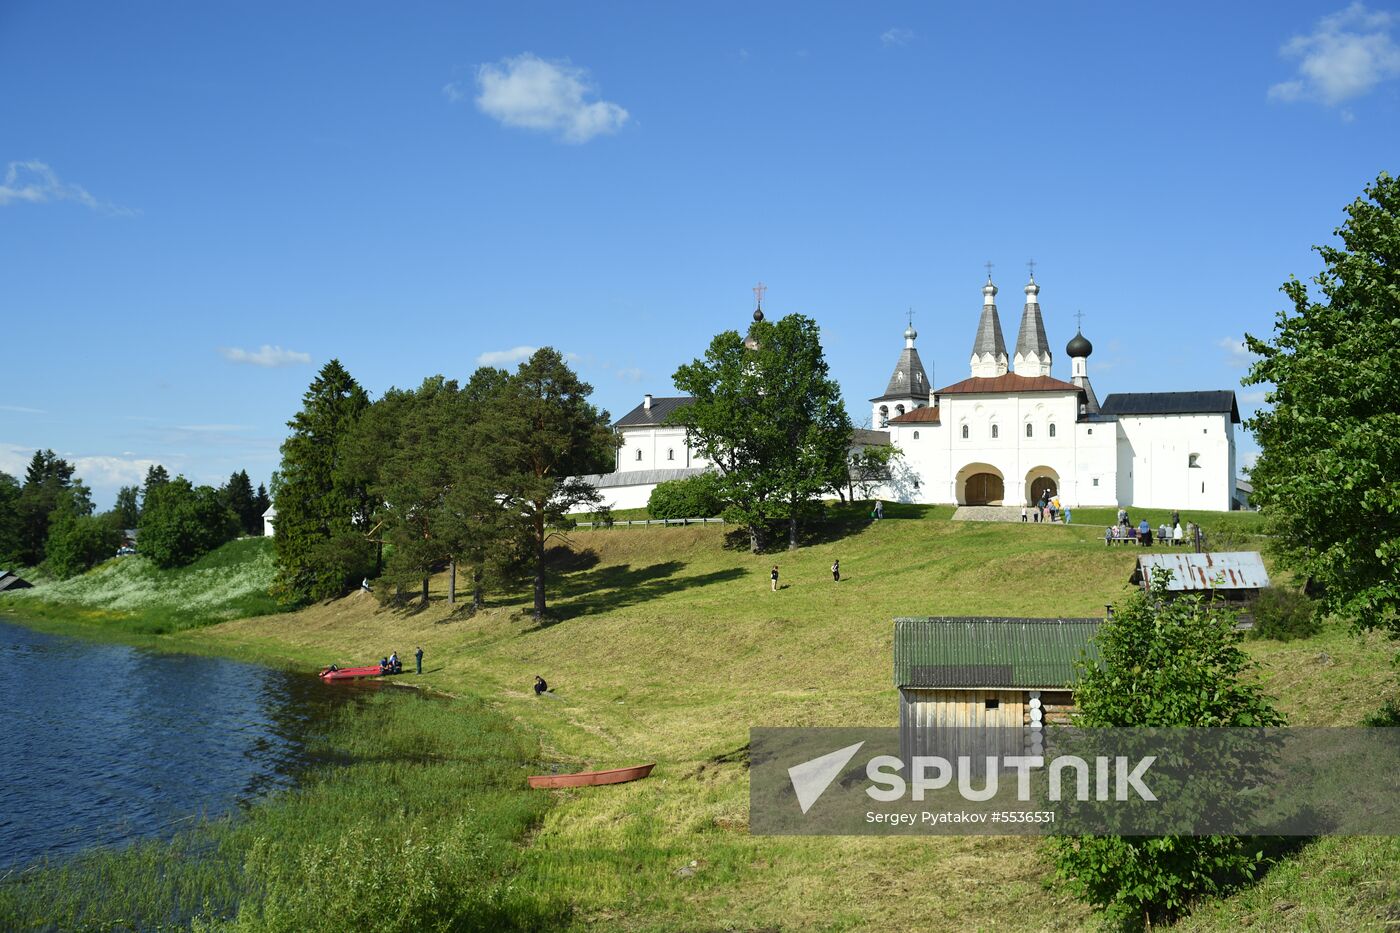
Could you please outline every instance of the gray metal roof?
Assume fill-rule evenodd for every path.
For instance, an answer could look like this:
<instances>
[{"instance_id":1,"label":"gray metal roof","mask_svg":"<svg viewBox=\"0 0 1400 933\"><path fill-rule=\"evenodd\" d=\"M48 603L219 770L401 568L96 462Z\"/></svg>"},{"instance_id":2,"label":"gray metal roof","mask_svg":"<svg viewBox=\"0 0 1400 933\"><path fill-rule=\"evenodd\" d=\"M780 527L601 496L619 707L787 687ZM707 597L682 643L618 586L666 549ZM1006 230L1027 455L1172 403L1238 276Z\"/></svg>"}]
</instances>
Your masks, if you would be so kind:
<instances>
[{"instance_id":1,"label":"gray metal roof","mask_svg":"<svg viewBox=\"0 0 1400 933\"><path fill-rule=\"evenodd\" d=\"M870 400L873 402L887 399L912 397L926 400L930 396L931 386L917 350L912 347L906 347L901 354L883 395Z\"/></svg>"},{"instance_id":2,"label":"gray metal roof","mask_svg":"<svg viewBox=\"0 0 1400 933\"><path fill-rule=\"evenodd\" d=\"M677 409L685 407L693 403L694 397L653 397L650 409L646 408L645 403L640 404L613 424L613 428L659 426L664 424L667 416Z\"/></svg>"},{"instance_id":3,"label":"gray metal roof","mask_svg":"<svg viewBox=\"0 0 1400 933\"><path fill-rule=\"evenodd\" d=\"M973 618L927 617L895 619L894 676L896 687L1062 689L1077 678L1076 661L1083 655L1097 663L1098 651L1093 639L1100 624L1100 619Z\"/></svg>"},{"instance_id":4,"label":"gray metal roof","mask_svg":"<svg viewBox=\"0 0 1400 933\"><path fill-rule=\"evenodd\" d=\"M1024 307L1016 347L1016 354L1025 358L1033 354L1040 359L1051 359L1051 352L1045 330L1039 304L1027 302Z\"/></svg>"},{"instance_id":5,"label":"gray metal roof","mask_svg":"<svg viewBox=\"0 0 1400 933\"><path fill-rule=\"evenodd\" d=\"M1232 423L1240 423L1240 416L1234 392L1230 390L1210 390L1205 391L1134 393L1117 393L1107 396L1102 403L1101 412L1114 416L1229 413Z\"/></svg>"},{"instance_id":6,"label":"gray metal roof","mask_svg":"<svg viewBox=\"0 0 1400 933\"><path fill-rule=\"evenodd\" d=\"M852 446L881 446L890 444L890 432L873 430L861 428L854 428L852 432L851 441Z\"/></svg>"},{"instance_id":7,"label":"gray metal roof","mask_svg":"<svg viewBox=\"0 0 1400 933\"><path fill-rule=\"evenodd\" d=\"M1129 581L1137 585L1151 579L1151 571L1157 567L1171 571L1172 577L1167 586L1168 591L1200 591L1254 589L1267 588L1270 582L1260 554L1256 552L1164 553L1140 556Z\"/></svg>"},{"instance_id":8,"label":"gray metal roof","mask_svg":"<svg viewBox=\"0 0 1400 933\"><path fill-rule=\"evenodd\" d=\"M637 485L652 484L688 478L705 472L710 468L679 468L669 469L628 470L604 474L582 475L578 477L596 488L610 488Z\"/></svg>"},{"instance_id":9,"label":"gray metal roof","mask_svg":"<svg viewBox=\"0 0 1400 933\"><path fill-rule=\"evenodd\" d=\"M972 354L980 357L987 354L1002 357L1007 357L1006 349L996 304L984 304L982 310Z\"/></svg>"}]
</instances>

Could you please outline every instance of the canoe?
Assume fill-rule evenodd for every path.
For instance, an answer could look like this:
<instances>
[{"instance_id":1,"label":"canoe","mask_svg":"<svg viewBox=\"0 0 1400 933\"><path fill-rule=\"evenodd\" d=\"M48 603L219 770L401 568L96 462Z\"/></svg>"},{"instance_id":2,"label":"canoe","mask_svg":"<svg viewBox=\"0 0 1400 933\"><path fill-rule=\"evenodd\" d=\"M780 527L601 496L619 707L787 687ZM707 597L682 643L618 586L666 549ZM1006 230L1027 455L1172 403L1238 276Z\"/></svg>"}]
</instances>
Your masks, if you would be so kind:
<instances>
[{"instance_id":1,"label":"canoe","mask_svg":"<svg viewBox=\"0 0 1400 933\"><path fill-rule=\"evenodd\" d=\"M649 763L640 765L607 770L577 772L566 774L529 776L527 780L532 788L556 788L590 786L623 783L648 777L656 763Z\"/></svg>"},{"instance_id":2,"label":"canoe","mask_svg":"<svg viewBox=\"0 0 1400 933\"><path fill-rule=\"evenodd\" d=\"M328 681L380 676L381 670L377 664L372 666L349 668L344 668L334 671L322 671L319 676L324 680Z\"/></svg>"}]
</instances>

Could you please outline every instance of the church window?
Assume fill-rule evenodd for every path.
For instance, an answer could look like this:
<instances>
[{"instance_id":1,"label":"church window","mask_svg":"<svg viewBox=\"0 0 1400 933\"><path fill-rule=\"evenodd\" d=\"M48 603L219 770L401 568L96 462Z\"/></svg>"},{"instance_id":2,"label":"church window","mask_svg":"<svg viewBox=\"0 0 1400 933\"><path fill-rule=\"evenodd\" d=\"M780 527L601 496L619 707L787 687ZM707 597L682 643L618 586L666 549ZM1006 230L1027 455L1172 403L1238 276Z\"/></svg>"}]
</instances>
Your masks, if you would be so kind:
<instances>
[{"instance_id":1,"label":"church window","mask_svg":"<svg viewBox=\"0 0 1400 933\"><path fill-rule=\"evenodd\" d=\"M667 454L667 461L674 461L674 449L668 449Z\"/></svg>"},{"instance_id":2,"label":"church window","mask_svg":"<svg viewBox=\"0 0 1400 933\"><path fill-rule=\"evenodd\" d=\"M1029 438L1033 437L1033 425L1028 422L1025 426L1025 436Z\"/></svg>"},{"instance_id":3,"label":"church window","mask_svg":"<svg viewBox=\"0 0 1400 933\"><path fill-rule=\"evenodd\" d=\"M635 456L636 461L640 462L643 458L643 453L641 449L636 450L636 458Z\"/></svg>"},{"instance_id":4,"label":"church window","mask_svg":"<svg viewBox=\"0 0 1400 933\"><path fill-rule=\"evenodd\" d=\"M913 438L914 440L918 440L920 439L920 435L919 431L914 431L913 434Z\"/></svg>"},{"instance_id":5,"label":"church window","mask_svg":"<svg viewBox=\"0 0 1400 933\"><path fill-rule=\"evenodd\" d=\"M969 439L969 428L966 424L961 427L961 435L962 439Z\"/></svg>"},{"instance_id":6,"label":"church window","mask_svg":"<svg viewBox=\"0 0 1400 933\"><path fill-rule=\"evenodd\" d=\"M1092 479L1092 485L1095 487L1099 486L1099 478L1096 477Z\"/></svg>"},{"instance_id":7,"label":"church window","mask_svg":"<svg viewBox=\"0 0 1400 933\"><path fill-rule=\"evenodd\" d=\"M1056 426L1053 422L1049 426L1048 431L1049 437L1053 438L1056 437Z\"/></svg>"},{"instance_id":8,"label":"church window","mask_svg":"<svg viewBox=\"0 0 1400 933\"><path fill-rule=\"evenodd\" d=\"M902 416L905 412L905 407L901 404L894 407L898 416Z\"/></svg>"},{"instance_id":9,"label":"church window","mask_svg":"<svg viewBox=\"0 0 1400 933\"><path fill-rule=\"evenodd\" d=\"M1092 428L1088 428L1086 433L1089 435L1093 435L1093 430Z\"/></svg>"},{"instance_id":10,"label":"church window","mask_svg":"<svg viewBox=\"0 0 1400 933\"><path fill-rule=\"evenodd\" d=\"M880 425L882 427L886 426L888 420L889 412L888 406L883 405L879 407Z\"/></svg>"},{"instance_id":11,"label":"church window","mask_svg":"<svg viewBox=\"0 0 1400 933\"><path fill-rule=\"evenodd\" d=\"M999 426L994 423L991 427L991 437L996 440L999 436Z\"/></svg>"},{"instance_id":12,"label":"church window","mask_svg":"<svg viewBox=\"0 0 1400 933\"><path fill-rule=\"evenodd\" d=\"M1198 453L1190 453L1188 459L1188 468L1199 468L1200 466Z\"/></svg>"}]
</instances>

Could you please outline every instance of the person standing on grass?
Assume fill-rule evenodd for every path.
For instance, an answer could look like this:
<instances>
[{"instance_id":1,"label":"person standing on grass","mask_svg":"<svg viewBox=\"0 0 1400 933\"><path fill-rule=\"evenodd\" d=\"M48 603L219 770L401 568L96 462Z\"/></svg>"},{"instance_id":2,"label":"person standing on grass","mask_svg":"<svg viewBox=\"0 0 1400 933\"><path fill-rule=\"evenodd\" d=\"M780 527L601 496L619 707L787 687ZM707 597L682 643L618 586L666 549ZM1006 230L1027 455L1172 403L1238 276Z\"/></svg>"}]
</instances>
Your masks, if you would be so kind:
<instances>
[{"instance_id":1,"label":"person standing on grass","mask_svg":"<svg viewBox=\"0 0 1400 933\"><path fill-rule=\"evenodd\" d=\"M418 645L415 652L416 668L416 672L418 675L422 675L422 661L424 653L422 647Z\"/></svg>"},{"instance_id":2,"label":"person standing on grass","mask_svg":"<svg viewBox=\"0 0 1400 933\"><path fill-rule=\"evenodd\" d=\"M833 561L831 569L833 576L833 582L839 582L840 576L839 559Z\"/></svg>"},{"instance_id":3,"label":"person standing on grass","mask_svg":"<svg viewBox=\"0 0 1400 933\"><path fill-rule=\"evenodd\" d=\"M1065 506L1063 510L1063 523L1067 525L1071 523L1071 507Z\"/></svg>"},{"instance_id":4,"label":"person standing on grass","mask_svg":"<svg viewBox=\"0 0 1400 933\"><path fill-rule=\"evenodd\" d=\"M878 499L876 503L875 514L877 520L883 519L883 501Z\"/></svg>"},{"instance_id":5,"label":"person standing on grass","mask_svg":"<svg viewBox=\"0 0 1400 933\"><path fill-rule=\"evenodd\" d=\"M1028 523L1028 514L1027 507L1023 505L1020 512L1020 519L1022 523Z\"/></svg>"},{"instance_id":6,"label":"person standing on grass","mask_svg":"<svg viewBox=\"0 0 1400 933\"><path fill-rule=\"evenodd\" d=\"M777 565L773 565L770 575L771 589L774 593L778 590L779 570Z\"/></svg>"}]
</instances>

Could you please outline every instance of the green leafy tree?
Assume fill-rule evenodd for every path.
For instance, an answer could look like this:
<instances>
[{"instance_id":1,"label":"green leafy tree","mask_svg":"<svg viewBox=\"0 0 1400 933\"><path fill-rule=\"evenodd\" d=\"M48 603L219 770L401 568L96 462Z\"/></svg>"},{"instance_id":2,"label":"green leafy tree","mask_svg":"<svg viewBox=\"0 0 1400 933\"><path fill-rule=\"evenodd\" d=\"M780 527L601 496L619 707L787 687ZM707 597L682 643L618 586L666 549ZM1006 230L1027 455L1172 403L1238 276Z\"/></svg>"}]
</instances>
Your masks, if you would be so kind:
<instances>
[{"instance_id":1,"label":"green leafy tree","mask_svg":"<svg viewBox=\"0 0 1400 933\"><path fill-rule=\"evenodd\" d=\"M695 402L674 412L671 421L686 426L690 443L719 468L721 492L729 517L748 526L752 551L764 547L770 521L787 518L789 547L796 548L800 522L814 507L814 499L824 491L847 482L847 458L852 428L841 401L839 387L829 374L814 320L791 314L774 323L757 321L745 342L735 330L716 335L704 357L677 369L674 385L694 397Z\"/></svg>"},{"instance_id":2,"label":"green leafy tree","mask_svg":"<svg viewBox=\"0 0 1400 933\"><path fill-rule=\"evenodd\" d=\"M151 487L145 499L138 528L141 552L159 567L168 568L186 565L237 536L239 528L237 516L226 506L218 491L209 486L194 486L181 475L170 481Z\"/></svg>"},{"instance_id":3,"label":"green leafy tree","mask_svg":"<svg viewBox=\"0 0 1400 933\"><path fill-rule=\"evenodd\" d=\"M344 461L346 440L369 404L367 394L336 359L326 364L303 396L303 407L287 425L293 430L282 446L282 459L274 500L277 514L274 529L277 572L273 589L284 602L293 603L337 597L374 569L374 548L365 535L370 529L371 502L365 477Z\"/></svg>"},{"instance_id":4,"label":"green leafy tree","mask_svg":"<svg viewBox=\"0 0 1400 933\"><path fill-rule=\"evenodd\" d=\"M494 458L495 492L502 505L505 523L528 550L533 579L533 614L538 620L546 613L546 542L574 525L568 514L595 506L601 501L595 487L578 477L602 471L611 463L617 442L607 414L586 401L592 389L572 372L556 349L545 347L537 351L507 379L483 429Z\"/></svg>"},{"instance_id":5,"label":"green leafy tree","mask_svg":"<svg viewBox=\"0 0 1400 933\"><path fill-rule=\"evenodd\" d=\"M224 503L238 517L240 528L243 534L251 535L259 533L261 513L257 511L254 491L246 470L233 472L228 480L219 490Z\"/></svg>"},{"instance_id":6,"label":"green leafy tree","mask_svg":"<svg viewBox=\"0 0 1400 933\"><path fill-rule=\"evenodd\" d=\"M1283 562L1315 583L1323 610L1348 618L1362 629L1381 627L1400 637L1400 407L1400 181L1383 174L1346 208L1347 219L1336 232L1341 244L1315 247L1326 267L1312 279L1316 292L1293 277L1282 287L1294 309L1278 313L1270 340L1246 336L1247 347L1259 356L1244 381L1252 385L1274 385L1266 397L1269 404L1246 423L1262 449L1250 473L1254 500L1265 511Z\"/></svg>"},{"instance_id":7,"label":"green leafy tree","mask_svg":"<svg viewBox=\"0 0 1400 933\"><path fill-rule=\"evenodd\" d=\"M122 486L117 493L114 512L121 527L125 529L133 529L137 527L139 519L140 488L136 486Z\"/></svg>"},{"instance_id":8,"label":"green leafy tree","mask_svg":"<svg viewBox=\"0 0 1400 933\"><path fill-rule=\"evenodd\" d=\"M149 467L142 488L142 506L144 510L146 500L152 490L170 482L169 472L161 464L155 464Z\"/></svg>"},{"instance_id":9,"label":"green leafy tree","mask_svg":"<svg viewBox=\"0 0 1400 933\"><path fill-rule=\"evenodd\" d=\"M70 491L63 495L51 518L50 531L46 545L46 569L60 577L67 578L83 572L114 555L121 542L122 530L119 514L115 511L96 515L83 512L83 503Z\"/></svg>"},{"instance_id":10,"label":"green leafy tree","mask_svg":"<svg viewBox=\"0 0 1400 933\"><path fill-rule=\"evenodd\" d=\"M92 514L92 505L89 492L74 480L74 467L50 450L35 451L28 466L20 495L15 506L19 545L16 558L23 565L36 565L45 559L50 519L54 512L71 492L72 496L70 505L82 514Z\"/></svg>"},{"instance_id":11,"label":"green leafy tree","mask_svg":"<svg viewBox=\"0 0 1400 933\"><path fill-rule=\"evenodd\" d=\"M1096 637L1101 663L1083 665L1075 692L1079 712L1074 725L1090 729L1136 727L1266 727L1282 725L1285 721L1250 675L1257 666L1239 646L1243 635L1235 630L1236 614L1213 607L1196 595L1172 598L1167 589L1170 572L1157 570L1148 593L1136 593L1100 626ZM1209 836L1063 836L1050 841L1059 873L1082 898L1119 921L1156 923L1181 911L1193 898L1221 892L1227 884L1252 876L1263 862L1258 845L1245 837L1213 835Z\"/></svg>"},{"instance_id":12,"label":"green leafy tree","mask_svg":"<svg viewBox=\"0 0 1400 933\"><path fill-rule=\"evenodd\" d=\"M719 515L724 510L719 475L710 471L683 479L659 483L649 497L647 508L650 517L662 519L706 518Z\"/></svg>"},{"instance_id":13,"label":"green leafy tree","mask_svg":"<svg viewBox=\"0 0 1400 933\"><path fill-rule=\"evenodd\" d=\"M903 458L903 453L896 445L874 445L863 449L852 456L848 473L848 484L853 502L858 491L861 498L869 499L874 489L892 479L895 468Z\"/></svg>"},{"instance_id":14,"label":"green leafy tree","mask_svg":"<svg viewBox=\"0 0 1400 933\"><path fill-rule=\"evenodd\" d=\"M15 477L0 471L0 568L9 568L18 561L20 550L20 527L18 506L21 494L21 486Z\"/></svg>"}]
</instances>

